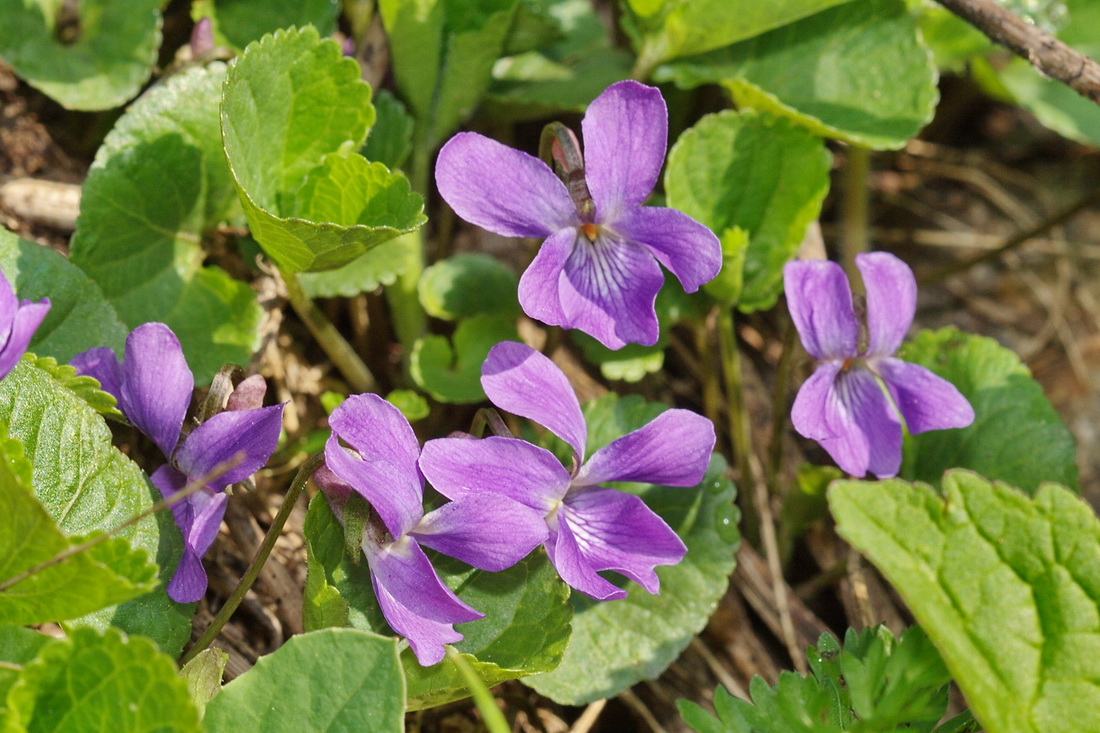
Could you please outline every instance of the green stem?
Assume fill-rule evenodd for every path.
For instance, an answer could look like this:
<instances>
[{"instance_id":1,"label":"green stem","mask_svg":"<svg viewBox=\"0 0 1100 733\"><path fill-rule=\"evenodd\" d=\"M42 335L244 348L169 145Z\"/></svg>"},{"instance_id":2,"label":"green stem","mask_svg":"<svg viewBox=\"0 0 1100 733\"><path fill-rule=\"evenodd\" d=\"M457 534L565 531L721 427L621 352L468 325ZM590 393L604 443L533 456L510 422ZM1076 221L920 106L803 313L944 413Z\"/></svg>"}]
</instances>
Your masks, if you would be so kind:
<instances>
[{"instance_id":1,"label":"green stem","mask_svg":"<svg viewBox=\"0 0 1100 733\"><path fill-rule=\"evenodd\" d=\"M309 297L302 287L297 274L280 270L280 273L286 285L290 303L336 367L348 382L352 390L359 393L373 392L377 390L377 382L368 368L352 347L331 322Z\"/></svg>"},{"instance_id":2,"label":"green stem","mask_svg":"<svg viewBox=\"0 0 1100 733\"><path fill-rule=\"evenodd\" d=\"M654 36L647 36L640 52L630 73L630 78L639 81L646 81L658 65L664 60L665 50L665 42L654 40Z\"/></svg>"},{"instance_id":3,"label":"green stem","mask_svg":"<svg viewBox=\"0 0 1100 733\"><path fill-rule=\"evenodd\" d=\"M311 457L300 467L286 494L278 512L267 532L250 565L245 572L233 593L227 600L202 635L180 659L179 663L181 667L210 645L236 610L257 578L271 552L303 489L310 476L320 467L324 459L323 452Z\"/></svg>"},{"instance_id":4,"label":"green stem","mask_svg":"<svg viewBox=\"0 0 1100 733\"><path fill-rule=\"evenodd\" d=\"M403 254L406 258L406 268L393 284L386 287L385 292L392 311L394 325L398 338L405 350L406 358L411 354L414 344L427 331L427 318L418 297L418 284L425 265L424 242L422 229L402 236L397 240L404 244ZM414 150L411 161L409 175L411 187L427 201L431 155L431 150L421 139Z\"/></svg>"},{"instance_id":5,"label":"green stem","mask_svg":"<svg viewBox=\"0 0 1100 733\"><path fill-rule=\"evenodd\" d=\"M754 545L759 538L759 517L752 499L751 488L754 484L750 458L751 445L748 418L743 397L743 385L739 351L737 347L732 309L722 308L718 315L718 331L720 351L724 374L728 412L728 429L733 457L738 468L740 489L738 493L744 520L746 539Z\"/></svg>"},{"instance_id":6,"label":"green stem","mask_svg":"<svg viewBox=\"0 0 1100 733\"><path fill-rule=\"evenodd\" d=\"M842 200L843 218L843 240L842 263L854 290L859 290L861 281L855 263L855 255L869 251L868 202L868 182L870 170L870 152L867 148L856 145L849 145L847 149L847 159L843 174L843 195Z\"/></svg>"},{"instance_id":7,"label":"green stem","mask_svg":"<svg viewBox=\"0 0 1100 733\"><path fill-rule=\"evenodd\" d=\"M710 341L710 330L708 324L709 318L695 324L694 330L696 350L700 361L700 375L702 383L702 392L704 413L713 424L717 424L720 418L720 391L717 372L711 368L713 362Z\"/></svg>"},{"instance_id":8,"label":"green stem","mask_svg":"<svg viewBox=\"0 0 1100 733\"><path fill-rule=\"evenodd\" d=\"M489 733L511 733L511 729L504 716L482 679L456 649L447 645L446 650L447 657L459 673L471 694L476 705L482 716L484 724Z\"/></svg>"}]
</instances>

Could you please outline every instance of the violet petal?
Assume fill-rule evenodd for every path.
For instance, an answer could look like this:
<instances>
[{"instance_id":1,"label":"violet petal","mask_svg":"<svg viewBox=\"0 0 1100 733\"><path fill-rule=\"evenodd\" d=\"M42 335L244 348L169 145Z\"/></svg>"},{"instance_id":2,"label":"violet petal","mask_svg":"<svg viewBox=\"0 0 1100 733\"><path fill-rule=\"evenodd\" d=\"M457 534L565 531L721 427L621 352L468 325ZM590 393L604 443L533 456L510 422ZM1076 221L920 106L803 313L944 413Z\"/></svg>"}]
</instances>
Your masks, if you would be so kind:
<instances>
[{"instance_id":1,"label":"violet petal","mask_svg":"<svg viewBox=\"0 0 1100 733\"><path fill-rule=\"evenodd\" d=\"M643 204L656 184L665 156L668 120L666 105L658 89L632 81L623 81L611 85L589 105L582 122L586 180L596 206L596 223L611 223L629 209Z\"/></svg>"},{"instance_id":2,"label":"violet petal","mask_svg":"<svg viewBox=\"0 0 1100 733\"><path fill-rule=\"evenodd\" d=\"M0 351L0 378L7 375L15 366L26 351L33 336L50 309L50 302L48 298L36 303L24 300L16 311L5 343Z\"/></svg>"},{"instance_id":3,"label":"violet petal","mask_svg":"<svg viewBox=\"0 0 1100 733\"><path fill-rule=\"evenodd\" d=\"M435 171L436 182L441 196L462 219L503 236L520 237L544 237L563 228L580 224L575 207L564 185L543 162L532 156L475 133L459 133L444 145L438 156Z\"/></svg>"},{"instance_id":4,"label":"violet petal","mask_svg":"<svg viewBox=\"0 0 1100 733\"><path fill-rule=\"evenodd\" d=\"M565 265L572 251L578 232L575 228L566 228L552 234L543 242L534 259L524 272L519 282L518 297L523 311L530 317L550 325L562 325L565 321L565 316L561 309L559 293L559 285Z\"/></svg>"},{"instance_id":5,"label":"violet petal","mask_svg":"<svg viewBox=\"0 0 1100 733\"><path fill-rule=\"evenodd\" d=\"M207 483L211 490L220 491L230 484L242 481L264 466L276 448L282 424L283 404L264 408L220 413L211 417L193 430L176 452L174 459L176 466L193 480L208 475L220 465L240 455L240 461Z\"/></svg>"},{"instance_id":6,"label":"violet petal","mask_svg":"<svg viewBox=\"0 0 1100 733\"><path fill-rule=\"evenodd\" d=\"M241 381L227 398L226 411L236 411L262 408L267 389L267 382L261 374L253 374Z\"/></svg>"},{"instance_id":7,"label":"violet petal","mask_svg":"<svg viewBox=\"0 0 1100 733\"><path fill-rule=\"evenodd\" d=\"M875 356L890 356L901 346L915 314L917 290L915 279L911 269L903 261L891 254L883 252L861 253L856 256L856 264L861 274L866 292L868 336L867 354Z\"/></svg>"},{"instance_id":8,"label":"violet petal","mask_svg":"<svg viewBox=\"0 0 1100 733\"><path fill-rule=\"evenodd\" d=\"M801 260L787 263L784 268L784 283L789 311L805 349L815 360L846 359L857 356L859 327L853 310L851 293L847 278L840 266L833 262L816 260Z\"/></svg>"},{"instance_id":9,"label":"violet petal","mask_svg":"<svg viewBox=\"0 0 1100 733\"><path fill-rule=\"evenodd\" d=\"M602 577L591 567L570 527L566 518L561 516L559 511L556 529L551 531L551 535L546 544L547 554L562 580L571 587L596 600L619 600L627 597L627 592Z\"/></svg>"},{"instance_id":10,"label":"violet petal","mask_svg":"<svg viewBox=\"0 0 1100 733\"><path fill-rule=\"evenodd\" d=\"M577 539L588 565L595 571L611 570L632 579L650 593L659 593L659 580L654 570L654 566L678 564L685 555L687 548L677 534L637 496L611 489L590 489L569 493L560 513Z\"/></svg>"},{"instance_id":11,"label":"violet petal","mask_svg":"<svg viewBox=\"0 0 1100 733\"><path fill-rule=\"evenodd\" d=\"M437 491L450 499L457 500L488 494L495 496L502 495L533 509L543 516L564 497L570 482L569 474L551 452L519 439L492 436L481 440L445 438L426 441L420 460L420 466L424 475Z\"/></svg>"},{"instance_id":12,"label":"violet petal","mask_svg":"<svg viewBox=\"0 0 1100 733\"><path fill-rule=\"evenodd\" d=\"M8 339L19 305L19 301L11 285L4 274L0 270L0 344L5 343Z\"/></svg>"},{"instance_id":13,"label":"violet petal","mask_svg":"<svg viewBox=\"0 0 1100 733\"><path fill-rule=\"evenodd\" d=\"M799 433L818 442L843 470L861 479L869 470L881 479L892 477L901 465L901 425L892 405L873 374L863 368L840 371L837 361L820 365L800 391L791 412L792 422Z\"/></svg>"},{"instance_id":14,"label":"violet petal","mask_svg":"<svg viewBox=\"0 0 1100 733\"><path fill-rule=\"evenodd\" d=\"M108 347L95 347L76 355L69 364L76 369L78 374L92 377L100 382L102 391L112 395L119 404L119 410L126 414L121 403L121 384L123 376L121 366L114 351Z\"/></svg>"},{"instance_id":15,"label":"violet petal","mask_svg":"<svg viewBox=\"0 0 1100 733\"><path fill-rule=\"evenodd\" d=\"M548 535L544 512L538 511L500 495L486 492L467 496L447 503L426 515L410 534L421 544L480 569L493 572L498 572L514 565L547 539Z\"/></svg>"},{"instance_id":16,"label":"violet petal","mask_svg":"<svg viewBox=\"0 0 1100 733\"><path fill-rule=\"evenodd\" d=\"M972 423L975 416L972 406L953 384L921 366L890 357L877 359L873 366L887 384L909 432L913 434L934 430L966 427Z\"/></svg>"},{"instance_id":17,"label":"violet petal","mask_svg":"<svg viewBox=\"0 0 1100 733\"><path fill-rule=\"evenodd\" d=\"M613 230L626 240L644 245L655 258L679 280L686 292L694 292L717 275L722 265L721 242L710 229L678 210L653 207L638 207L627 212L615 222Z\"/></svg>"},{"instance_id":18,"label":"violet petal","mask_svg":"<svg viewBox=\"0 0 1100 733\"><path fill-rule=\"evenodd\" d=\"M559 284L560 303L565 320L563 327L579 329L592 336L611 349L618 349L630 342L653 346L660 334L655 310L656 295L664 284L664 277L657 262L646 247L611 237L603 232L594 243L580 237L565 265L564 275Z\"/></svg>"},{"instance_id":19,"label":"violet petal","mask_svg":"<svg viewBox=\"0 0 1100 733\"><path fill-rule=\"evenodd\" d=\"M360 394L351 396L335 409L329 419L333 434L326 443L326 463L331 471L361 494L377 512L394 538L401 537L422 518L423 479L417 464L420 450L415 434L407 420L396 407L374 394ZM358 457L352 455L339 444L340 438L354 449Z\"/></svg>"},{"instance_id":20,"label":"violet petal","mask_svg":"<svg viewBox=\"0 0 1100 733\"><path fill-rule=\"evenodd\" d=\"M167 592L172 599L181 603L191 603L199 600L205 592L207 585L207 576L201 560L215 540L227 506L228 495L223 493L212 493L201 489L172 505L173 519L183 535L184 544L183 553L179 564L167 587ZM150 480L160 491L163 497L167 497L186 487L188 480L184 475L166 464L151 475Z\"/></svg>"},{"instance_id":21,"label":"violet petal","mask_svg":"<svg viewBox=\"0 0 1100 733\"><path fill-rule=\"evenodd\" d=\"M430 562L416 542L409 537L381 546L370 545L365 539L363 547L372 575L372 584L380 607L387 622L394 631L407 638L420 664L425 667L438 663L445 654L444 645L460 640L464 637L453 629L453 624L475 620L484 615L462 602L439 578Z\"/></svg>"},{"instance_id":22,"label":"violet petal","mask_svg":"<svg viewBox=\"0 0 1100 733\"><path fill-rule=\"evenodd\" d=\"M710 420L687 410L669 409L643 427L617 439L599 450L582 466L573 482L574 486L597 484L609 481L636 481L668 486L695 486L701 481L708 465L715 441L715 432Z\"/></svg>"},{"instance_id":23,"label":"violet petal","mask_svg":"<svg viewBox=\"0 0 1100 733\"><path fill-rule=\"evenodd\" d=\"M120 408L130 422L146 435L151 438L167 457L171 457L175 449L191 398L194 382L177 337L165 324L153 322L144 324L134 329L127 338L125 354L122 365L123 377L120 392Z\"/></svg>"},{"instance_id":24,"label":"violet petal","mask_svg":"<svg viewBox=\"0 0 1100 733\"><path fill-rule=\"evenodd\" d=\"M573 447L581 461L584 457L587 430L576 395L563 372L546 356L520 342L502 342L492 347L483 364L481 383L490 401L499 408L534 421L545 427Z\"/></svg>"}]
</instances>

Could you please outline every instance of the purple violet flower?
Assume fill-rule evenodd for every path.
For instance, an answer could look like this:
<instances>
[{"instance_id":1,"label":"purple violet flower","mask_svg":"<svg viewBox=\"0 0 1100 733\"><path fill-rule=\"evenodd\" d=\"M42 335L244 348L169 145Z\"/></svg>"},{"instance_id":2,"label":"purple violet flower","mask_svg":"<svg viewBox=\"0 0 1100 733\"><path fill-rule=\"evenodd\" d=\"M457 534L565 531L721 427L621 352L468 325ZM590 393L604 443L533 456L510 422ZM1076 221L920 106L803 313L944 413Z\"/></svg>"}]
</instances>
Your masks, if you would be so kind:
<instances>
[{"instance_id":1,"label":"purple violet flower","mask_svg":"<svg viewBox=\"0 0 1100 733\"><path fill-rule=\"evenodd\" d=\"M276 447L281 427L283 405L252 409L232 409L215 415L193 429L177 448L194 387L193 377L175 334L163 323L144 323L129 334L121 366L110 347L93 348L75 357L71 363L80 374L92 376L118 401L118 407L128 420L159 447L169 461L149 477L165 498L213 471L220 465L240 456L239 462L200 489L172 506L173 517L184 538L184 554L167 588L168 596L180 603L196 602L205 592L208 580L200 559L212 545L225 512L227 500L226 488L249 477L266 463ZM249 379L242 382L242 395L230 398L230 407L261 403L262 394L256 399L261 380Z\"/></svg>"},{"instance_id":2,"label":"purple violet flower","mask_svg":"<svg viewBox=\"0 0 1100 733\"><path fill-rule=\"evenodd\" d=\"M702 481L716 437L710 421L685 409L669 409L643 427L608 444L584 461L587 430L578 401L565 375L545 356L516 341L496 344L484 362L482 384L491 401L499 407L542 424L574 449L574 468L568 471L551 452L519 439L494 436L479 440L441 439L426 442L420 461L421 470L436 489L456 501L490 491L526 504L543 516L550 533L544 547L565 583L599 601L625 598L628 594L599 575L600 571L613 570L635 581L652 594L660 591L655 566L677 564L687 551L677 534L637 496L599 485L608 481L638 481L670 486L693 486Z\"/></svg>"},{"instance_id":3,"label":"purple violet flower","mask_svg":"<svg viewBox=\"0 0 1100 733\"><path fill-rule=\"evenodd\" d=\"M839 265L826 261L792 261L784 267L784 281L789 310L806 351L818 362L814 372L801 388L792 406L792 422L798 433L819 443L845 472L861 478L869 471L881 479L895 476L901 464L902 420L912 435L930 430L965 427L973 422L974 411L964 396L949 382L918 365L892 357L901 344L916 313L916 280L906 263L888 253L878 252L855 256L866 290L866 331L861 335L861 325L856 317L847 278Z\"/></svg>"},{"instance_id":4,"label":"purple violet flower","mask_svg":"<svg viewBox=\"0 0 1100 733\"><path fill-rule=\"evenodd\" d=\"M440 151L435 175L440 194L461 218L502 236L546 239L519 283L519 300L526 314L548 324L583 330L614 350L632 342L653 345L659 332L654 303L664 280L659 263L673 273L689 293L716 276L721 266L721 244L709 229L678 210L642 206L657 182L664 159L667 140L667 109L659 90L633 81L614 83L590 104L582 123L585 151L585 165L570 176L569 187L541 160L472 132L455 135Z\"/></svg>"},{"instance_id":5,"label":"purple violet flower","mask_svg":"<svg viewBox=\"0 0 1100 733\"><path fill-rule=\"evenodd\" d=\"M540 516L523 505L491 493L471 494L425 514L422 506L424 478L418 467L419 444L407 420L394 406L374 394L352 395L333 412L329 420L333 433L325 447L326 468L314 475L339 517L351 489L357 492L371 505L373 518L366 523L361 545L370 570L374 592L385 619L394 631L407 638L421 666L435 665L444 657L444 645L464 638L452 625L479 619L484 615L464 603L441 581L421 547L426 546L483 570L500 571L516 563L546 539L548 532Z\"/></svg>"},{"instance_id":6,"label":"purple violet flower","mask_svg":"<svg viewBox=\"0 0 1100 733\"><path fill-rule=\"evenodd\" d=\"M19 300L5 276L0 271L0 379L8 375L24 354L35 332L50 309L50 302L48 298L33 303L28 300Z\"/></svg>"}]
</instances>

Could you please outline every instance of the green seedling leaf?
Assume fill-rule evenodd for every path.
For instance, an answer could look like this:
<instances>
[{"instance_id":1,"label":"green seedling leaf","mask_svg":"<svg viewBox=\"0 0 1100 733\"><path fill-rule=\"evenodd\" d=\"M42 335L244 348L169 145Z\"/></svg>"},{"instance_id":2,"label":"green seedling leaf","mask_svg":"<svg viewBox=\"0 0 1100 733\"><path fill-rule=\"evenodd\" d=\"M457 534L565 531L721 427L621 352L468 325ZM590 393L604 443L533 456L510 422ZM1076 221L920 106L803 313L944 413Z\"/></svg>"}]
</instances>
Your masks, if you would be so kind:
<instances>
[{"instance_id":1,"label":"green seedling leaf","mask_svg":"<svg viewBox=\"0 0 1100 733\"><path fill-rule=\"evenodd\" d=\"M514 318L520 314L517 298L518 281L512 270L495 258L481 253L464 253L436 262L422 273L418 286L419 301L429 315L444 320L453 321L478 315L491 315Z\"/></svg>"},{"instance_id":2,"label":"green seedling leaf","mask_svg":"<svg viewBox=\"0 0 1100 733\"><path fill-rule=\"evenodd\" d=\"M51 732L109 730L121 733L199 733L202 729L197 711L190 700L186 683L178 674L172 658L158 650L150 640L137 636L128 638L116 629L107 629L102 635L91 629L73 629L68 640L52 642L42 647L34 661L27 664L8 694L9 726L18 726L18 730Z\"/></svg>"},{"instance_id":3,"label":"green seedling leaf","mask_svg":"<svg viewBox=\"0 0 1100 733\"><path fill-rule=\"evenodd\" d=\"M7 664L0 664L0 721L5 720L6 701L8 690L19 678L21 668L33 660L46 645L58 641L51 637L34 630L16 626L0 626L0 661Z\"/></svg>"},{"instance_id":4,"label":"green seedling leaf","mask_svg":"<svg viewBox=\"0 0 1100 733\"><path fill-rule=\"evenodd\" d=\"M519 120L539 118L566 112L583 112L587 105L611 84L630 77L633 56L627 52L614 47L607 29L596 13L595 6L585 0L534 0L521 4L506 51L508 55L493 66L493 79L484 108L484 116L496 120ZM517 43L516 34L520 19L536 16L546 32L541 43L532 38L526 43Z\"/></svg>"},{"instance_id":5,"label":"green seedling leaf","mask_svg":"<svg viewBox=\"0 0 1100 733\"><path fill-rule=\"evenodd\" d=\"M397 86L416 120L416 147L425 150L433 149L471 115L490 83L493 65L502 54L518 0L380 0L378 5L388 35Z\"/></svg>"},{"instance_id":6,"label":"green seedling leaf","mask_svg":"<svg viewBox=\"0 0 1100 733\"><path fill-rule=\"evenodd\" d=\"M599 366L601 374L607 380L619 380L631 383L638 382L647 375L660 372L664 364L664 351L667 345L663 330L656 344L649 346L631 343L618 350L610 350L594 338L576 330L569 331L570 338L580 346L586 360Z\"/></svg>"},{"instance_id":7,"label":"green seedling leaf","mask_svg":"<svg viewBox=\"0 0 1100 733\"><path fill-rule=\"evenodd\" d=\"M140 469L111 445L112 435L103 418L80 397L34 363L33 358L25 358L0 384L0 423L7 423L11 437L21 441L33 467L31 489L65 536L76 537L111 530L161 499L160 492L151 486ZM193 606L176 604L169 599L164 588L176 568L183 543L168 511L148 517L119 532L117 537L128 542L135 552L143 551L159 565L161 586L130 601L66 623L70 626L91 625L101 629L109 625L154 639L167 654L177 654L189 635Z\"/></svg>"},{"instance_id":8,"label":"green seedling leaf","mask_svg":"<svg viewBox=\"0 0 1100 733\"><path fill-rule=\"evenodd\" d=\"M777 685L769 686L759 675L750 684L752 702L736 699L723 688L716 689L714 703L717 719L695 704L681 699L679 706L686 722L697 731L723 733L829 733L856 730L863 732L913 730L930 731L947 709L947 683L951 680L941 658L919 627L908 628L898 640L883 626L857 633L849 628L842 648L830 634L822 634L817 647L806 650L813 675L804 677L789 671L782 672Z\"/></svg>"},{"instance_id":9,"label":"green seedling leaf","mask_svg":"<svg viewBox=\"0 0 1100 733\"><path fill-rule=\"evenodd\" d=\"M48 297L52 303L50 311L30 342L29 350L43 356L51 356L62 362L67 362L78 353L95 346L107 346L121 351L128 332L98 286L65 258L50 249L24 240L4 229L0 229L0 268L19 298L35 301Z\"/></svg>"},{"instance_id":10,"label":"green seedling leaf","mask_svg":"<svg viewBox=\"0 0 1100 733\"><path fill-rule=\"evenodd\" d=\"M82 190L81 213L71 245L71 258L98 286L130 329L149 321L163 321L177 334L198 384L206 384L224 363L246 363L258 342L258 326L263 315L252 289L215 266L204 266L203 238L228 220L241 217L231 179L223 163L216 108L226 71L224 64L216 63L206 68L192 68L173 76L131 105L101 146Z\"/></svg>"},{"instance_id":11,"label":"green seedling leaf","mask_svg":"<svg viewBox=\"0 0 1100 733\"><path fill-rule=\"evenodd\" d=\"M490 573L474 570L452 559L429 553L443 581L453 588L462 600L485 614L486 618L454 627L466 637L455 646L488 685L556 668L569 639L569 621L572 612L567 599L569 592L540 550L506 571ZM348 622L352 627L391 635L373 595L368 565L360 555L356 563L345 552L344 532L322 495L311 501L304 529L310 553L325 573L327 586L335 588L349 608ZM413 711L469 696L465 683L447 660L429 668L421 668L408 647L400 655L408 683L408 708ZM307 606L312 602L307 594Z\"/></svg>"},{"instance_id":12,"label":"green seedling leaf","mask_svg":"<svg viewBox=\"0 0 1100 733\"><path fill-rule=\"evenodd\" d=\"M369 161L382 163L392 170L396 170L402 167L412 150L412 138L415 122L403 103L387 90L383 89L379 91L374 100L376 120L360 153Z\"/></svg>"},{"instance_id":13,"label":"green seedling leaf","mask_svg":"<svg viewBox=\"0 0 1100 733\"><path fill-rule=\"evenodd\" d=\"M197 710L201 719L205 712L206 705L221 692L224 671L230 655L218 648L207 648L200 652L179 671L186 683L190 695L191 701Z\"/></svg>"},{"instance_id":14,"label":"green seedling leaf","mask_svg":"<svg viewBox=\"0 0 1100 733\"><path fill-rule=\"evenodd\" d=\"M258 40L264 35L286 27L313 25L321 36L329 36L334 32L340 8L339 0L266 0L258 3L253 0L194 0L191 9L192 19L196 21L204 17L212 19L215 44L228 47L239 52L252 42Z\"/></svg>"},{"instance_id":15,"label":"green seedling leaf","mask_svg":"<svg viewBox=\"0 0 1100 733\"><path fill-rule=\"evenodd\" d=\"M726 303L735 303L745 312L773 306L782 288L782 268L795 254L809 223L817 217L829 185L830 157L820 139L789 121L764 113L727 111L707 116L681 136L670 152L665 178L669 206L683 211L721 235L724 265L715 282L706 286L707 292Z\"/></svg>"},{"instance_id":16,"label":"green seedling leaf","mask_svg":"<svg viewBox=\"0 0 1100 733\"><path fill-rule=\"evenodd\" d=\"M899 149L931 119L938 97L936 67L903 0L863 0L840 5L757 37L701 55L681 59L656 73L657 80L674 80L679 86L692 87L706 83L722 83L731 93L738 107L751 107L790 117L816 134L876 149Z\"/></svg>"},{"instance_id":17,"label":"green seedling leaf","mask_svg":"<svg viewBox=\"0 0 1100 733\"><path fill-rule=\"evenodd\" d=\"M134 96L150 77L161 41L160 0L133 0L123 3L106 0L81 0L77 22L58 26L64 3L55 0L0 0L0 56L27 82L67 108L81 110L103 110L119 106Z\"/></svg>"},{"instance_id":18,"label":"green seedling leaf","mask_svg":"<svg viewBox=\"0 0 1100 733\"><path fill-rule=\"evenodd\" d=\"M408 181L379 163L372 164L353 151L362 147L375 116L369 85L361 81L358 63L342 56L338 43L321 40L313 27L275 32L248 46L226 77L221 107L221 124L225 156L254 238L278 266L291 273L328 269L345 266L379 245L424 224L421 197L410 191Z\"/></svg>"},{"instance_id":19,"label":"green seedling leaf","mask_svg":"<svg viewBox=\"0 0 1100 733\"><path fill-rule=\"evenodd\" d=\"M208 733L238 733L242 731L289 732L335 730L356 730L400 733L404 728L405 691L395 640L353 629L325 629L294 636L272 654L260 658L255 666L228 684L207 706L204 726Z\"/></svg>"},{"instance_id":20,"label":"green seedling leaf","mask_svg":"<svg viewBox=\"0 0 1100 733\"><path fill-rule=\"evenodd\" d=\"M452 345L445 336L431 335L416 340L410 359L410 374L419 387L441 402L465 404L483 401L486 396L481 386L481 367L490 349L499 342L518 339L514 318L479 315L461 321L455 331Z\"/></svg>"},{"instance_id":21,"label":"green seedling leaf","mask_svg":"<svg viewBox=\"0 0 1100 733\"><path fill-rule=\"evenodd\" d=\"M627 4L646 34L639 55L655 64L688 54L700 53L732 44L767 32L850 0L773 0L763 3L752 0L694 0L688 3L677 0L627 0Z\"/></svg>"},{"instance_id":22,"label":"green seedling leaf","mask_svg":"<svg viewBox=\"0 0 1100 733\"><path fill-rule=\"evenodd\" d=\"M656 678L684 649L705 624L725 590L734 565L734 553L739 541L733 484L724 477L725 462L715 454L702 482L696 487L678 488L638 484L616 484L616 488L636 493L678 533L689 549L680 565L658 568L662 593L652 596L636 585L628 584L629 596L625 600L600 603L575 592L569 599L574 609L572 638L560 665L552 672L527 679L524 683L561 704L578 705L614 695L641 680ZM584 408L588 431L587 454L649 421L665 408L636 397L619 399L614 394L587 403Z\"/></svg>"},{"instance_id":23,"label":"green seedling leaf","mask_svg":"<svg viewBox=\"0 0 1100 733\"><path fill-rule=\"evenodd\" d=\"M946 470L952 468L967 468L995 480L1002 480L1031 493L1044 481L1054 481L1076 489L1078 478L1075 443L1072 435L1017 355L988 338L967 334L949 328L936 331L922 331L899 351L900 358L922 365L954 384L969 401L975 412L975 421L968 427L960 430L932 431L907 438L901 475L905 478L937 484Z\"/></svg>"},{"instance_id":24,"label":"green seedling leaf","mask_svg":"<svg viewBox=\"0 0 1100 733\"><path fill-rule=\"evenodd\" d=\"M425 418L430 414L430 407L423 396L413 390L400 389L392 391L384 398L399 409L404 417L411 423Z\"/></svg>"},{"instance_id":25,"label":"green seedling leaf","mask_svg":"<svg viewBox=\"0 0 1100 733\"><path fill-rule=\"evenodd\" d=\"M943 497L926 485L894 480L879 482L836 481L829 491L829 502L839 533L883 573L935 644L979 721L992 733L1051 733L1086 730L1100 717L1100 692L1094 682L1100 675L1100 574L1100 524L1091 508L1063 487L1045 483L1032 499L1006 484L994 483L968 471L951 471L943 479Z\"/></svg>"}]
</instances>

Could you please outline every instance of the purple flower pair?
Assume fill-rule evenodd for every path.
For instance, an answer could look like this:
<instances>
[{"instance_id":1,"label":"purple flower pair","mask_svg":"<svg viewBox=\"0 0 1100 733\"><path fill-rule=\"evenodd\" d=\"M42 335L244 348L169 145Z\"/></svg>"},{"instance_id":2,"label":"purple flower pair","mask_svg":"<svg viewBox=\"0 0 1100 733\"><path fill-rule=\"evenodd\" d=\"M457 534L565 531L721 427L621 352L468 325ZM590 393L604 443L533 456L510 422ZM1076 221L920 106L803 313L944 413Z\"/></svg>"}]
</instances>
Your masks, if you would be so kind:
<instances>
[{"instance_id":1,"label":"purple flower pair","mask_svg":"<svg viewBox=\"0 0 1100 733\"><path fill-rule=\"evenodd\" d=\"M158 446L169 462L150 475L151 481L166 497L234 460L238 462L206 483L204 487L172 506L174 519L184 538L184 553L167 589L170 598L182 603L195 602L206 592L207 576L200 560L215 540L227 503L226 487L252 475L267 462L276 447L281 427L283 405L260 407L266 387L258 375L244 381L229 399L228 411L213 416L193 429L177 447L195 384L176 335L163 323L147 323L133 330L127 339L124 358L120 365L110 347L93 348L73 358L72 364L78 372L98 379L104 391L114 396L123 415Z\"/></svg>"},{"instance_id":2,"label":"purple flower pair","mask_svg":"<svg viewBox=\"0 0 1100 733\"><path fill-rule=\"evenodd\" d=\"M626 80L612 85L591 103L582 122L585 151L584 162L566 186L543 161L472 132L457 134L441 149L436 166L436 180L441 195L460 217L485 229L507 237L535 237L546 239L519 283L519 302L529 316L552 325L583 330L614 350L632 342L651 345L657 341L659 329L654 303L664 279L659 263L677 277L687 292L693 292L716 275L721 267L721 243L709 229L677 210L642 206L656 184L664 159L667 140L667 109L658 89Z\"/></svg>"},{"instance_id":3,"label":"purple flower pair","mask_svg":"<svg viewBox=\"0 0 1100 733\"><path fill-rule=\"evenodd\" d=\"M901 467L902 419L908 432L915 434L930 430L965 427L973 422L974 411L964 396L950 383L921 366L893 358L912 322L916 306L916 281L908 265L889 253L858 254L856 260L866 291L866 329L861 335L861 325L856 317L847 278L839 265L826 261L795 261L785 265L784 278L788 308L806 351L818 362L814 372L801 388L792 407L792 421L797 432L818 442L845 472L861 478L869 471L880 478L893 477Z\"/></svg>"},{"instance_id":4,"label":"purple flower pair","mask_svg":"<svg viewBox=\"0 0 1100 733\"><path fill-rule=\"evenodd\" d=\"M637 496L601 486L605 482L634 481L673 486L694 486L702 480L715 442L714 428L708 420L687 410L670 409L646 425L606 445L585 461L587 429L578 401L565 375L545 356L520 342L497 343L483 363L482 384L488 397L498 407L543 425L573 448L572 468L568 471L550 451L516 438L439 439L426 442L419 464L425 476L440 493L456 501L473 496L497 496L525 504L545 522L548 532L544 548L565 583L597 600L623 599L627 593L598 574L603 571L615 571L635 581L651 594L660 591L655 566L678 564L687 550L676 533Z\"/></svg>"},{"instance_id":5,"label":"purple flower pair","mask_svg":"<svg viewBox=\"0 0 1100 733\"><path fill-rule=\"evenodd\" d=\"M25 353L31 339L50 309L50 302L47 297L35 304L28 300L19 300L5 276L0 271L0 379L8 375Z\"/></svg>"},{"instance_id":6,"label":"purple flower pair","mask_svg":"<svg viewBox=\"0 0 1100 733\"><path fill-rule=\"evenodd\" d=\"M333 412L329 420L333 433L325 446L325 466L314 475L338 517L352 489L370 503L374 516L366 523L361 545L370 570L374 592L385 619L394 630L407 638L419 662L426 667L437 663L444 657L444 645L464 638L452 625L482 618L482 614L461 601L439 578L420 546L426 546L483 570L500 571L516 563L547 538L545 523L522 504L490 494L467 496L425 514L422 507L424 479L418 466L420 448L408 421L396 408L375 394L352 395Z\"/></svg>"}]
</instances>

